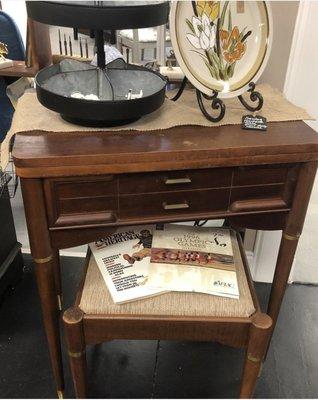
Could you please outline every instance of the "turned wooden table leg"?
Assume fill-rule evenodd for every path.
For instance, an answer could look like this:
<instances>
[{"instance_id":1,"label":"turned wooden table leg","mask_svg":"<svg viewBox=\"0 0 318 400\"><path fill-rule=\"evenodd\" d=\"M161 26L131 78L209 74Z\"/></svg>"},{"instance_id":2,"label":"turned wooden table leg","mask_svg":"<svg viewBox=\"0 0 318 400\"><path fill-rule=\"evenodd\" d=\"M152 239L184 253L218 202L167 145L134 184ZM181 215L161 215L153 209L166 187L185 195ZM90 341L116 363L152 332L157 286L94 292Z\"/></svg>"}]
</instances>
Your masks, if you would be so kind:
<instances>
[{"instance_id":1,"label":"turned wooden table leg","mask_svg":"<svg viewBox=\"0 0 318 400\"><path fill-rule=\"evenodd\" d=\"M302 230L313 185L317 168L317 162L309 162L303 164L300 170L292 206L288 216L287 222L283 232L272 286L267 312L273 320L273 329L274 329L284 295L297 246Z\"/></svg>"},{"instance_id":2,"label":"turned wooden table leg","mask_svg":"<svg viewBox=\"0 0 318 400\"><path fill-rule=\"evenodd\" d=\"M85 398L87 391L86 362L86 348L83 327L83 313L78 307L72 307L64 312L63 318L65 334L68 348L68 352L70 363L76 398Z\"/></svg>"},{"instance_id":3,"label":"turned wooden table leg","mask_svg":"<svg viewBox=\"0 0 318 400\"><path fill-rule=\"evenodd\" d=\"M61 275L60 264L60 258L59 251L58 249L54 249L52 250L53 258L53 265L55 284L58 302L59 310L62 311L63 306L62 285Z\"/></svg>"},{"instance_id":4,"label":"turned wooden table leg","mask_svg":"<svg viewBox=\"0 0 318 400\"><path fill-rule=\"evenodd\" d=\"M54 255L51 247L49 233L46 218L46 213L43 194L42 183L40 179L21 179L21 184L29 236L31 251L34 260L38 289L40 297L44 323L56 386L58 398L63 398L64 383L59 326L59 310L54 269Z\"/></svg>"},{"instance_id":5,"label":"turned wooden table leg","mask_svg":"<svg viewBox=\"0 0 318 400\"><path fill-rule=\"evenodd\" d=\"M251 398L253 395L264 357L265 357L268 344L271 335L272 321L270 317L266 314L260 313L256 313L253 317L249 335L249 340L245 360L241 385L240 398Z\"/></svg>"},{"instance_id":6,"label":"turned wooden table leg","mask_svg":"<svg viewBox=\"0 0 318 400\"><path fill-rule=\"evenodd\" d=\"M272 286L267 312L273 320L273 329L275 325L277 320L281 305L283 299L294 258L295 253L297 248L299 236L292 236L284 232L283 232L278 255L275 273Z\"/></svg>"},{"instance_id":7,"label":"turned wooden table leg","mask_svg":"<svg viewBox=\"0 0 318 400\"><path fill-rule=\"evenodd\" d=\"M34 258L34 259L38 289L40 297L45 329L47 337L53 372L55 380L58 398L63 398L64 383L63 374L63 370L61 352L61 346L59 328L59 321L60 313L58 305L57 296L55 293L55 285L53 265L53 259L47 262L44 262L45 259Z\"/></svg>"}]
</instances>

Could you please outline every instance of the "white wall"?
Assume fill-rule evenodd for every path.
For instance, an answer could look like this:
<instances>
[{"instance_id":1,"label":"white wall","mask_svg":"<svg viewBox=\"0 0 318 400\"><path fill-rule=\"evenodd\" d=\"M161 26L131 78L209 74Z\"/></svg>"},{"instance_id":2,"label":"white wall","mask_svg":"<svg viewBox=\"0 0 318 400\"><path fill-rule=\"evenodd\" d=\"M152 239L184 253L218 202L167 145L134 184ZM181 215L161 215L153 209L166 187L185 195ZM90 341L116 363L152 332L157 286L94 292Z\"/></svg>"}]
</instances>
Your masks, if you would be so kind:
<instances>
[{"instance_id":1,"label":"white wall","mask_svg":"<svg viewBox=\"0 0 318 400\"><path fill-rule=\"evenodd\" d=\"M290 57L285 86L285 92L287 97L296 104L305 108L313 117L318 119L318 50L317 46L318 32L318 2L314 1L307 1L300 4L299 13L296 25L292 48ZM318 178L316 178L308 210L303 232L299 244L290 278L292 281L318 284ZM318 132L318 123L316 121L308 123Z\"/></svg>"},{"instance_id":2,"label":"white wall","mask_svg":"<svg viewBox=\"0 0 318 400\"><path fill-rule=\"evenodd\" d=\"M8 14L13 18L19 29L23 40L25 45L26 43L26 36L27 16L26 9L24 0L1 0L2 10Z\"/></svg>"},{"instance_id":3,"label":"white wall","mask_svg":"<svg viewBox=\"0 0 318 400\"><path fill-rule=\"evenodd\" d=\"M312 115L318 119L318 80L317 76L318 64L318 53L317 49L318 29L318 2L314 1L307 1L300 4L298 17L296 23L295 32L289 62L284 90L287 97L296 104L303 107Z\"/></svg>"},{"instance_id":4,"label":"white wall","mask_svg":"<svg viewBox=\"0 0 318 400\"><path fill-rule=\"evenodd\" d=\"M312 1L302 1L300 3L290 55L284 88L284 93L291 102L306 109L313 117L318 119L318 54L316 42L318 38L318 2ZM317 176L310 201L302 235L300 239L289 281L314 284L318 284L318 178ZM272 281L275 265L275 260L278 250L280 238L280 232L259 232L254 251L254 258L255 280L268 282ZM318 132L318 121L311 121L307 123Z\"/></svg>"},{"instance_id":5,"label":"white wall","mask_svg":"<svg viewBox=\"0 0 318 400\"><path fill-rule=\"evenodd\" d=\"M273 40L271 52L268 63L260 79L260 82L265 82L280 90L283 90L285 80L289 57L298 10L299 5L299 1L271 1L271 5L273 18Z\"/></svg>"}]
</instances>

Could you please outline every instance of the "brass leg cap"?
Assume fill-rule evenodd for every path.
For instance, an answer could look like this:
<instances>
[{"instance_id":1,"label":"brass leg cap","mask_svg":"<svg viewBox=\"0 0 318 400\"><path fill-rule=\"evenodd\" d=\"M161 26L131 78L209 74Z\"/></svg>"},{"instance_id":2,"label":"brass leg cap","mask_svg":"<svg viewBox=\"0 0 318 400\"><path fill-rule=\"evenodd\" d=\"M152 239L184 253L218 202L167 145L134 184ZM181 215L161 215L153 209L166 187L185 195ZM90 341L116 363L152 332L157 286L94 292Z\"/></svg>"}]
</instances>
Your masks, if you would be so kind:
<instances>
[{"instance_id":1,"label":"brass leg cap","mask_svg":"<svg viewBox=\"0 0 318 400\"><path fill-rule=\"evenodd\" d=\"M57 295L58 301L58 305L59 311L62 311L63 310L62 301L62 297L61 295Z\"/></svg>"},{"instance_id":2,"label":"brass leg cap","mask_svg":"<svg viewBox=\"0 0 318 400\"><path fill-rule=\"evenodd\" d=\"M61 390L57 390L57 393L58 399L64 399L64 392Z\"/></svg>"},{"instance_id":3,"label":"brass leg cap","mask_svg":"<svg viewBox=\"0 0 318 400\"><path fill-rule=\"evenodd\" d=\"M258 377L259 379L262 373L263 367L263 363L261 363L258 375Z\"/></svg>"}]
</instances>

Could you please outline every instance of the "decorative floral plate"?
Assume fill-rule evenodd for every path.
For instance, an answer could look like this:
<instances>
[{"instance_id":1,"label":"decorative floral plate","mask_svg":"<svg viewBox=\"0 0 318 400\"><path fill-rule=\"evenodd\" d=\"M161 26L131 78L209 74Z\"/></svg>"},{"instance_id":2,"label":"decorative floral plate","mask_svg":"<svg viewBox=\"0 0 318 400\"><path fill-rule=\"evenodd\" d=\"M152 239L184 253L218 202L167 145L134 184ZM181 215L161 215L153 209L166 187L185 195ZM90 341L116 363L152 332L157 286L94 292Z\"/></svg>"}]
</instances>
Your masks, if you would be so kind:
<instances>
[{"instance_id":1,"label":"decorative floral plate","mask_svg":"<svg viewBox=\"0 0 318 400\"><path fill-rule=\"evenodd\" d=\"M256 82L264 70L268 60L271 48L273 28L271 10L268 2L258 1L175 1L172 5L170 17L170 29L172 43L178 63L189 80L199 90L207 95L211 95L213 90L218 91L220 98L228 98L237 96L248 90L250 81Z\"/></svg>"}]
</instances>

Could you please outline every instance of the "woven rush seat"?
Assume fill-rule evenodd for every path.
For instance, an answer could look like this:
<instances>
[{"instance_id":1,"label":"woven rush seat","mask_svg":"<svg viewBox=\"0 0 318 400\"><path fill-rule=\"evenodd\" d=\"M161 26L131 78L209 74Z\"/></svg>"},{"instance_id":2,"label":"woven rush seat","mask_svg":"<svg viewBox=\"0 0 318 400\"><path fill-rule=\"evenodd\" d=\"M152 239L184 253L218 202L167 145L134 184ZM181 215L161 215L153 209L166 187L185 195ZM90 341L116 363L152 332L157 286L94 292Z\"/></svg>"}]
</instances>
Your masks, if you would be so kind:
<instances>
[{"instance_id":1,"label":"woven rush seat","mask_svg":"<svg viewBox=\"0 0 318 400\"><path fill-rule=\"evenodd\" d=\"M255 312L255 308L249 287L248 279L244 269L249 267L244 265L238 244L236 240L232 240L232 244L237 271L237 275L240 297L239 299L233 299L205 294L185 292L170 292L149 298L122 304L115 304L112 299L93 256L91 256L88 266L79 307L85 314L112 315L133 315L199 317L249 317Z\"/></svg>"}]
</instances>

